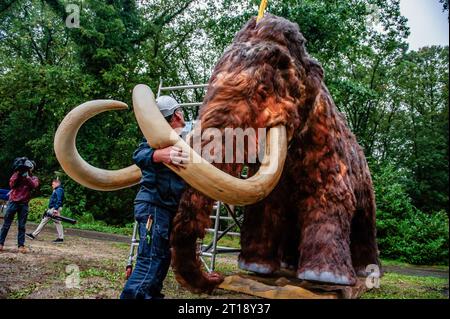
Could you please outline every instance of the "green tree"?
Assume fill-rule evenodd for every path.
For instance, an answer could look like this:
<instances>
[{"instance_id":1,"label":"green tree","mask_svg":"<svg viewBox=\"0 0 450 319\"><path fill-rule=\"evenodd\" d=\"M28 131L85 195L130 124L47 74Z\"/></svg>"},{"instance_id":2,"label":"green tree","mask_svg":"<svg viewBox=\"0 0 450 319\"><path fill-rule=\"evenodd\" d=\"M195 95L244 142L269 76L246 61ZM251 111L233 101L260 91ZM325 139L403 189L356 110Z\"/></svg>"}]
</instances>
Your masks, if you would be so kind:
<instances>
[{"instance_id":1,"label":"green tree","mask_svg":"<svg viewBox=\"0 0 450 319\"><path fill-rule=\"evenodd\" d=\"M448 110L448 96L449 84L448 79L449 57L448 47L442 47L434 46L407 53L394 69L396 84L399 89L397 95L399 102L399 109L395 115L398 119L392 123L393 130L385 135L383 160L396 163L397 167L404 169L407 180L407 189L417 207L427 212L448 209L448 151L449 143Z\"/></svg>"}]
</instances>

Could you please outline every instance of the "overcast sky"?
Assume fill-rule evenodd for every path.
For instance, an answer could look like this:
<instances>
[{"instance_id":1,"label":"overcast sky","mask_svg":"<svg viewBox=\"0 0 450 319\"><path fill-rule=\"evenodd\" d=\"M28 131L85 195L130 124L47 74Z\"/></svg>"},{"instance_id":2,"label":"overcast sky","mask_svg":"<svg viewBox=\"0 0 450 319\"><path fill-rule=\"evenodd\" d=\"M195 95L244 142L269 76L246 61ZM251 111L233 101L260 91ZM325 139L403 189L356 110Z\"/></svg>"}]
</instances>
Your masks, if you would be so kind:
<instances>
[{"instance_id":1,"label":"overcast sky","mask_svg":"<svg viewBox=\"0 0 450 319\"><path fill-rule=\"evenodd\" d=\"M449 28L447 12L445 13L442 12L442 4L437 0L400 0L401 14L408 19L408 26L410 29L410 35L408 41L412 51L424 46L437 45L449 45Z\"/></svg>"}]
</instances>

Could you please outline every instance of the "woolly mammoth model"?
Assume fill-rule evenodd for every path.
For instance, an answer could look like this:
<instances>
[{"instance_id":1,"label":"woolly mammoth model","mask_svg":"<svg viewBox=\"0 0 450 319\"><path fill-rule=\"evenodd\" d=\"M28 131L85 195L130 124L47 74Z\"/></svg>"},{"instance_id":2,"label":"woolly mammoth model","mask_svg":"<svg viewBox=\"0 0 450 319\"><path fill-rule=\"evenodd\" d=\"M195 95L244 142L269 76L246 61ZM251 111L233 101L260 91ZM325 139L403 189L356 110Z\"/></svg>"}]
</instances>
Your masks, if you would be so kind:
<instances>
[{"instance_id":1,"label":"woolly mammoth model","mask_svg":"<svg viewBox=\"0 0 450 319\"><path fill-rule=\"evenodd\" d=\"M174 223L171 237L173 266L177 280L192 291L211 291L221 280L209 275L202 270L196 249L197 238L202 238L210 222L210 214L214 199L237 205L246 205L241 237L242 250L239 256L239 268L268 275L283 267L296 269L298 278L308 280L347 285L354 285L357 273L363 275L368 264L378 264L375 223L375 201L370 173L363 151L349 129L345 119L337 110L323 80L323 71L320 65L308 55L304 47L304 39L297 25L282 18L268 14L258 22L253 17L239 32L214 69L200 112L201 127L195 129L202 132L212 128L222 133L228 128L268 128L263 160L259 163L237 162L235 153L231 162L216 160L212 164L203 158L173 131L157 109L153 94L147 86L137 85L133 92L133 105L138 123L149 144L155 148L177 145L190 154L190 161L184 170L169 166L191 186L183 194ZM62 167L73 179L90 188L102 190L113 190L137 184L140 179L140 170L135 166L116 171L98 169L85 162L79 155L75 146L76 132L85 121L96 114L107 110L127 108L125 104L117 101L98 100L85 103L72 111L61 124L55 138L55 150ZM245 180L238 178L244 165L248 167L250 177ZM250 155L248 149L244 148L244 159ZM223 139L216 147L226 147ZM257 144L259 139L246 142ZM210 141L202 140L202 146ZM226 155L220 152L219 159Z\"/></svg>"}]
</instances>

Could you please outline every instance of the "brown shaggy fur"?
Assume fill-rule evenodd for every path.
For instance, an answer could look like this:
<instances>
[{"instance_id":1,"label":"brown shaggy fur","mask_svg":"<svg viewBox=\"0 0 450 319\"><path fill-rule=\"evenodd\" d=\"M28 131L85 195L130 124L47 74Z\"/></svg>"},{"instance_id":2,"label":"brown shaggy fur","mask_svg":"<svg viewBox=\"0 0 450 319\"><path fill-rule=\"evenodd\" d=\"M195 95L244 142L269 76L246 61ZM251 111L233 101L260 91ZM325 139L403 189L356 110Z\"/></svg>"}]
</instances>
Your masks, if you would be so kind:
<instances>
[{"instance_id":1,"label":"brown shaggy fur","mask_svg":"<svg viewBox=\"0 0 450 319\"><path fill-rule=\"evenodd\" d=\"M282 18L267 14L257 25L253 17L237 35L215 68L200 113L203 129L211 127L222 129L226 127L271 127L281 124L287 127L290 140L288 155L280 182L270 195L263 201L247 207L241 237L242 252L239 257L241 261L267 266L272 271L277 271L282 263L295 267L299 273L306 270L317 272L330 272L337 276L346 276L352 285L355 281L355 272L362 273L367 264L378 264L378 253L375 235L375 204L371 178L365 157L354 136L350 131L344 117L338 112L330 95L323 82L323 71L320 65L307 54L304 47L304 39L296 25ZM202 271L196 250L196 240L203 237L210 222L209 216L214 202L190 187L183 195L174 223L171 239L173 254L172 264L178 281L191 290L197 292L210 292L221 280L216 278L212 279ZM229 164L217 164L219 168L238 177L243 165ZM250 163L250 171L255 172L258 166Z\"/></svg>"}]
</instances>

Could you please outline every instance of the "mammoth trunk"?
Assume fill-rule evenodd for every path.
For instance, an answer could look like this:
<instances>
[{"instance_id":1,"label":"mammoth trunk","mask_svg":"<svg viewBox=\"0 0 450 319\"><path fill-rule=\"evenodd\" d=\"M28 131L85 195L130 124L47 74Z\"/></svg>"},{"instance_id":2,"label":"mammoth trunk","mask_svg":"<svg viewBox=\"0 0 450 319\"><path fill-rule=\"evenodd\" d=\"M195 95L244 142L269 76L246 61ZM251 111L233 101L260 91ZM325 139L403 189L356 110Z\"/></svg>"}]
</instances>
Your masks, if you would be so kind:
<instances>
[{"instance_id":1,"label":"mammoth trunk","mask_svg":"<svg viewBox=\"0 0 450 319\"><path fill-rule=\"evenodd\" d=\"M173 228L171 234L172 260L172 266L177 281L186 288L195 293L205 292L209 293L224 280L217 274L209 274L203 271L199 255L200 246L197 239L203 239L206 233L206 229L210 227L211 223L210 215L213 208L214 201L193 188L189 187L184 193L176 215L173 222ZM232 175L236 176L240 174L243 165L224 164L220 169Z\"/></svg>"},{"instance_id":2,"label":"mammoth trunk","mask_svg":"<svg viewBox=\"0 0 450 319\"><path fill-rule=\"evenodd\" d=\"M198 254L198 249L197 238L203 238L205 234L205 229L210 225L209 211L212 209L213 201L204 198L203 203L204 207L198 207L198 204L192 200L201 196L203 196L193 189L189 189L183 196L183 203L180 207L179 212L175 218L171 240L172 252L172 265L177 281L191 291L196 293L205 292L210 292L215 288L216 283L210 282L207 275L202 271L201 264Z\"/></svg>"}]
</instances>

